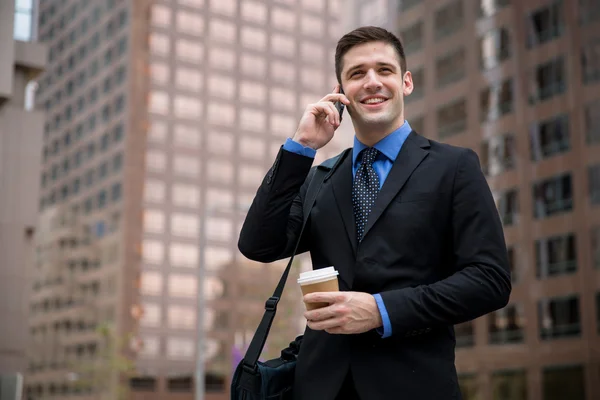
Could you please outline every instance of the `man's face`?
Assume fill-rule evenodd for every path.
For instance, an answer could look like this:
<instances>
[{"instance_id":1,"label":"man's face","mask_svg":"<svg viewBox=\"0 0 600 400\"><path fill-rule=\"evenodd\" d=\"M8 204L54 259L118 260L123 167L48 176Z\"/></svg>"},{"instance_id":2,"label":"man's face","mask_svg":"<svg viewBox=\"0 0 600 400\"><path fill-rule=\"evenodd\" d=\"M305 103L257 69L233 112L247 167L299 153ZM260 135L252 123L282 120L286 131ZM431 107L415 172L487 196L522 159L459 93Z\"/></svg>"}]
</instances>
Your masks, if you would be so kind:
<instances>
[{"instance_id":1,"label":"man's face","mask_svg":"<svg viewBox=\"0 0 600 400\"><path fill-rule=\"evenodd\" d=\"M358 129L382 129L391 131L402 125L404 118L403 108L404 104L403 98L412 92L413 86L410 72L402 72L398 57L393 46L383 42L371 42L352 47L343 57L343 67L341 73L341 80L343 89L350 102L349 109L353 122Z\"/></svg>"}]
</instances>

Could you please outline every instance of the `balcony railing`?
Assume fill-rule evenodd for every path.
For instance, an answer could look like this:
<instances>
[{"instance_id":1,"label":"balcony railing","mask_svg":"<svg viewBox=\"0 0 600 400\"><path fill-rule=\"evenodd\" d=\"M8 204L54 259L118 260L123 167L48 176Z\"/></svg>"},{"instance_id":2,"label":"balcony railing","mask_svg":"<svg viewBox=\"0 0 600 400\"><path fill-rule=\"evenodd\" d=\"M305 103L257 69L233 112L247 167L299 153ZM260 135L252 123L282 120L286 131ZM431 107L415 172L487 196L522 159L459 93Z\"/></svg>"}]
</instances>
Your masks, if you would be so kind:
<instances>
[{"instance_id":1,"label":"balcony railing","mask_svg":"<svg viewBox=\"0 0 600 400\"><path fill-rule=\"evenodd\" d=\"M548 328L540 327L540 335L541 339L565 338L579 336L581 333L581 327L580 323L575 323L571 324L559 325L554 327Z\"/></svg>"},{"instance_id":2,"label":"balcony railing","mask_svg":"<svg viewBox=\"0 0 600 400\"><path fill-rule=\"evenodd\" d=\"M543 203L535 207L535 217L540 218L554 215L555 214L568 211L572 209L573 199L569 198L570 199L562 199L549 203Z\"/></svg>"},{"instance_id":3,"label":"balcony railing","mask_svg":"<svg viewBox=\"0 0 600 400\"><path fill-rule=\"evenodd\" d=\"M457 335L456 338L456 347L459 348L470 347L474 346L474 335L472 334L465 335L467 334L463 335Z\"/></svg>"},{"instance_id":4,"label":"balcony railing","mask_svg":"<svg viewBox=\"0 0 600 400\"><path fill-rule=\"evenodd\" d=\"M537 265L538 277L548 277L576 272L577 268L577 260L570 260L566 261L546 264L545 268L540 264Z\"/></svg>"},{"instance_id":5,"label":"balcony railing","mask_svg":"<svg viewBox=\"0 0 600 400\"><path fill-rule=\"evenodd\" d=\"M555 154L569 150L570 146L568 138L563 138L562 140L550 142L543 146L541 150L544 157L547 157Z\"/></svg>"},{"instance_id":6,"label":"balcony railing","mask_svg":"<svg viewBox=\"0 0 600 400\"><path fill-rule=\"evenodd\" d=\"M466 128L466 120L462 120L447 124L438 128L439 137L441 138L445 138L458 133L463 132Z\"/></svg>"},{"instance_id":7,"label":"balcony railing","mask_svg":"<svg viewBox=\"0 0 600 400\"><path fill-rule=\"evenodd\" d=\"M530 37L528 42L529 48L543 44L551 40L560 36L562 32L562 28L559 24L559 26L554 26L539 32Z\"/></svg>"},{"instance_id":8,"label":"balcony railing","mask_svg":"<svg viewBox=\"0 0 600 400\"><path fill-rule=\"evenodd\" d=\"M513 330L502 330L495 332L490 332L489 337L490 344L497 344L518 343L522 343L524 340L524 331L521 329L517 329Z\"/></svg>"}]
</instances>

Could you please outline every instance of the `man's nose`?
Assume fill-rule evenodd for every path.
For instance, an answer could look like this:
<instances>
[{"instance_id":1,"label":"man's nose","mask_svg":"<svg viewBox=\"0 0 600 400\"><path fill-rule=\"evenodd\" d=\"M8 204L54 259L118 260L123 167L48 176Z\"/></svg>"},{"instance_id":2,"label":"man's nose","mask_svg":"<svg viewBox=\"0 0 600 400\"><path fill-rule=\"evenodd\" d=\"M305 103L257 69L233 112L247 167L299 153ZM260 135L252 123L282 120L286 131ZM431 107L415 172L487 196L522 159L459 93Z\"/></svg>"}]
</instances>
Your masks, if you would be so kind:
<instances>
[{"instance_id":1,"label":"man's nose","mask_svg":"<svg viewBox=\"0 0 600 400\"><path fill-rule=\"evenodd\" d=\"M371 91L375 91L379 90L382 86L381 82L379 79L379 77L376 72L372 69L370 69L367 73L365 77L366 80L364 86L365 89Z\"/></svg>"}]
</instances>

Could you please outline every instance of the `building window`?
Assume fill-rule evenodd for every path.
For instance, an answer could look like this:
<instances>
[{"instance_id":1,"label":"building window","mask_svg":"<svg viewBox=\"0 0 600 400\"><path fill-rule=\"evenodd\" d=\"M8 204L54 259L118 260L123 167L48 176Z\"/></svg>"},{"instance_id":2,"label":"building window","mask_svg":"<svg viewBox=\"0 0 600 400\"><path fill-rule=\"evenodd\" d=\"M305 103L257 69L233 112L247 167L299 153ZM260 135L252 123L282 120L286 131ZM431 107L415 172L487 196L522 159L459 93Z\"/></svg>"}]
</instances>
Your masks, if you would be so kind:
<instances>
[{"instance_id":1,"label":"building window","mask_svg":"<svg viewBox=\"0 0 600 400\"><path fill-rule=\"evenodd\" d=\"M235 80L229 76L217 74L211 74L211 75L208 81L208 85L210 94L217 97L221 97L227 99L231 99L235 96L236 86Z\"/></svg>"},{"instance_id":2,"label":"building window","mask_svg":"<svg viewBox=\"0 0 600 400\"><path fill-rule=\"evenodd\" d=\"M192 214L174 213L171 217L171 234L178 236L192 238L197 238L199 234L200 225L198 217Z\"/></svg>"},{"instance_id":3,"label":"building window","mask_svg":"<svg viewBox=\"0 0 600 400\"><path fill-rule=\"evenodd\" d=\"M502 309L496 311L490 314L488 319L489 325L489 344L495 344L522 343L524 339L525 324L523 308L521 304L511 304Z\"/></svg>"},{"instance_id":4,"label":"building window","mask_svg":"<svg viewBox=\"0 0 600 400\"><path fill-rule=\"evenodd\" d=\"M273 7L271 11L271 23L273 27L280 29L289 31L294 32L296 31L296 14L292 11L277 7Z\"/></svg>"},{"instance_id":5,"label":"building window","mask_svg":"<svg viewBox=\"0 0 600 400\"><path fill-rule=\"evenodd\" d=\"M527 375L525 370L506 370L504 371L498 371L493 373L491 382L492 384L492 396L493 400L528 400L527 389L528 384L527 381Z\"/></svg>"},{"instance_id":6,"label":"building window","mask_svg":"<svg viewBox=\"0 0 600 400\"><path fill-rule=\"evenodd\" d=\"M160 352L160 341L158 337L153 337L145 336L142 340L143 346L142 344L142 349L139 354L143 356L150 357L157 356Z\"/></svg>"},{"instance_id":7,"label":"building window","mask_svg":"<svg viewBox=\"0 0 600 400\"><path fill-rule=\"evenodd\" d=\"M309 36L315 36L321 38L324 34L324 28L323 19L321 18L306 14L303 14L301 18L301 29L303 34Z\"/></svg>"},{"instance_id":8,"label":"building window","mask_svg":"<svg viewBox=\"0 0 600 400\"><path fill-rule=\"evenodd\" d=\"M600 335L600 292L596 293L596 299L595 297L596 303L596 315L597 333L599 333Z\"/></svg>"},{"instance_id":9,"label":"building window","mask_svg":"<svg viewBox=\"0 0 600 400\"><path fill-rule=\"evenodd\" d=\"M512 79L508 79L503 82L495 84L483 90L480 96L481 122L485 122L494 121L503 116L513 111L513 90Z\"/></svg>"},{"instance_id":10,"label":"building window","mask_svg":"<svg viewBox=\"0 0 600 400\"><path fill-rule=\"evenodd\" d=\"M150 35L150 42L149 44L151 52L156 55L168 56L170 51L170 40L168 36L160 33L152 32Z\"/></svg>"},{"instance_id":11,"label":"building window","mask_svg":"<svg viewBox=\"0 0 600 400\"><path fill-rule=\"evenodd\" d=\"M145 262L153 263L158 264L162 263L164 259L164 246L161 242L154 240L144 240L142 247L142 257Z\"/></svg>"},{"instance_id":12,"label":"building window","mask_svg":"<svg viewBox=\"0 0 600 400\"><path fill-rule=\"evenodd\" d=\"M169 254L171 266L176 267L190 268L194 268L198 267L199 254L197 245L185 244L176 244L171 245Z\"/></svg>"},{"instance_id":13,"label":"building window","mask_svg":"<svg viewBox=\"0 0 600 400\"><path fill-rule=\"evenodd\" d=\"M513 134L495 135L489 139L482 141L481 152L481 161L482 169L485 175L491 177L498 175L513 168L515 164L515 154L516 150L515 145L515 138Z\"/></svg>"},{"instance_id":14,"label":"building window","mask_svg":"<svg viewBox=\"0 0 600 400\"><path fill-rule=\"evenodd\" d=\"M200 170L200 160L196 157L187 156L183 155L175 155L173 161L173 172L178 175L183 176L191 177L195 177L199 176Z\"/></svg>"},{"instance_id":15,"label":"building window","mask_svg":"<svg viewBox=\"0 0 600 400\"><path fill-rule=\"evenodd\" d=\"M169 296L176 297L192 298L196 297L197 293L197 280L194 275L172 274L169 276L168 287Z\"/></svg>"},{"instance_id":16,"label":"building window","mask_svg":"<svg viewBox=\"0 0 600 400\"><path fill-rule=\"evenodd\" d=\"M209 61L211 66L216 69L222 71L226 70L230 71L234 69L236 61L236 54L232 50L221 48L214 47L209 50ZM264 75L264 70L267 69L263 59L259 58L257 59L262 60L263 64L258 66L259 70L262 68L263 72L260 76ZM251 65L246 65L247 70L251 70ZM242 68L244 71L244 64L242 61Z\"/></svg>"},{"instance_id":17,"label":"building window","mask_svg":"<svg viewBox=\"0 0 600 400\"><path fill-rule=\"evenodd\" d=\"M212 124L229 126L235 123L235 109L233 105L224 103L220 103L216 101L211 101L208 106L208 121Z\"/></svg>"},{"instance_id":18,"label":"building window","mask_svg":"<svg viewBox=\"0 0 600 400\"><path fill-rule=\"evenodd\" d=\"M225 266L232 261L233 255L231 251L225 248L215 247L207 247L204 254L205 260L205 265L207 270L216 271L221 270Z\"/></svg>"},{"instance_id":19,"label":"building window","mask_svg":"<svg viewBox=\"0 0 600 400\"><path fill-rule=\"evenodd\" d=\"M435 36L436 39L440 39L445 38L460 30L464 23L463 7L462 0L456 0L452 2L436 11L434 16Z\"/></svg>"},{"instance_id":20,"label":"building window","mask_svg":"<svg viewBox=\"0 0 600 400\"><path fill-rule=\"evenodd\" d=\"M402 40L405 45L404 49L406 55L408 55L422 50L423 46L423 39L424 35L423 30L423 21L419 21L400 32L400 36Z\"/></svg>"},{"instance_id":21,"label":"building window","mask_svg":"<svg viewBox=\"0 0 600 400\"><path fill-rule=\"evenodd\" d=\"M562 114L543 121L531 123L530 131L531 157L532 161L539 161L555 155L567 152L570 148L569 127L569 119L567 114Z\"/></svg>"},{"instance_id":22,"label":"building window","mask_svg":"<svg viewBox=\"0 0 600 400\"><path fill-rule=\"evenodd\" d=\"M584 113L585 115L585 120L586 140L587 144L600 144L600 98L586 105Z\"/></svg>"},{"instance_id":23,"label":"building window","mask_svg":"<svg viewBox=\"0 0 600 400\"><path fill-rule=\"evenodd\" d=\"M174 360L194 360L195 356L195 351L194 340L189 338L174 338L172 337L167 339L167 357Z\"/></svg>"},{"instance_id":24,"label":"building window","mask_svg":"<svg viewBox=\"0 0 600 400\"><path fill-rule=\"evenodd\" d=\"M186 34L199 36L203 34L204 28L204 20L201 15L193 14L186 11L179 11L177 14L177 21L176 26L179 31Z\"/></svg>"},{"instance_id":25,"label":"building window","mask_svg":"<svg viewBox=\"0 0 600 400\"><path fill-rule=\"evenodd\" d=\"M505 7L510 4L510 0L479 0L479 15L482 17L489 17L494 15L498 12Z\"/></svg>"},{"instance_id":26,"label":"building window","mask_svg":"<svg viewBox=\"0 0 600 400\"><path fill-rule=\"evenodd\" d=\"M219 19L214 18L209 20L209 25L210 33L211 40L223 42L228 43L234 43L236 40L236 26L234 23L226 21Z\"/></svg>"},{"instance_id":27,"label":"building window","mask_svg":"<svg viewBox=\"0 0 600 400\"><path fill-rule=\"evenodd\" d=\"M156 304L147 303L143 305L143 314L140 320L140 324L147 327L157 327L161 326L161 318L162 318L160 306Z\"/></svg>"},{"instance_id":28,"label":"building window","mask_svg":"<svg viewBox=\"0 0 600 400\"><path fill-rule=\"evenodd\" d=\"M442 139L458 134L466 130L467 126L467 105L466 100L463 98L452 103L442 107L437 110L437 118L438 134L441 140Z\"/></svg>"},{"instance_id":29,"label":"building window","mask_svg":"<svg viewBox=\"0 0 600 400\"><path fill-rule=\"evenodd\" d=\"M287 35L279 34L275 33L270 36L271 38L271 52L277 55L280 55L288 57L292 57L296 54L295 43L294 37Z\"/></svg>"},{"instance_id":30,"label":"building window","mask_svg":"<svg viewBox=\"0 0 600 400\"><path fill-rule=\"evenodd\" d=\"M503 223L506 227L517 223L519 214L518 191L517 189L511 189L513 190L508 190L502 193L497 196L496 201L497 207Z\"/></svg>"},{"instance_id":31,"label":"building window","mask_svg":"<svg viewBox=\"0 0 600 400\"><path fill-rule=\"evenodd\" d=\"M405 101L408 102L416 101L422 99L424 95L425 85L425 77L424 68L420 68L412 73L413 81L414 86L413 91L409 96L405 97Z\"/></svg>"},{"instance_id":32,"label":"building window","mask_svg":"<svg viewBox=\"0 0 600 400\"><path fill-rule=\"evenodd\" d=\"M241 3L241 12L243 20L248 21L254 22L260 24L265 24L267 17L267 10L265 5L259 2L251 1L245 1Z\"/></svg>"},{"instance_id":33,"label":"building window","mask_svg":"<svg viewBox=\"0 0 600 400\"><path fill-rule=\"evenodd\" d=\"M204 49L203 44L183 39L178 39L176 45L176 55L179 60L188 62L193 63L198 63L202 62Z\"/></svg>"},{"instance_id":34,"label":"building window","mask_svg":"<svg viewBox=\"0 0 600 400\"><path fill-rule=\"evenodd\" d=\"M21 41L31 41L34 30L33 26L34 26L33 20L34 12L32 1L15 1L14 24L13 39Z\"/></svg>"},{"instance_id":35,"label":"building window","mask_svg":"<svg viewBox=\"0 0 600 400\"><path fill-rule=\"evenodd\" d=\"M582 48L581 57L582 78L583 84L591 84L600 81L600 39L595 39Z\"/></svg>"},{"instance_id":36,"label":"building window","mask_svg":"<svg viewBox=\"0 0 600 400\"><path fill-rule=\"evenodd\" d=\"M590 197L590 201L592 205L596 205L600 204L600 164L595 164L597 165L590 166L588 170L589 191Z\"/></svg>"},{"instance_id":37,"label":"building window","mask_svg":"<svg viewBox=\"0 0 600 400\"><path fill-rule=\"evenodd\" d=\"M172 196L173 204L177 206L193 208L197 208L200 203L200 191L198 187L192 185L186 184L180 184L178 183L173 185L172 192Z\"/></svg>"},{"instance_id":38,"label":"building window","mask_svg":"<svg viewBox=\"0 0 600 400\"><path fill-rule=\"evenodd\" d=\"M203 86L203 76L202 72L195 69L181 67L177 67L176 74L175 82L177 86L181 89L183 89L197 92L201 90Z\"/></svg>"},{"instance_id":39,"label":"building window","mask_svg":"<svg viewBox=\"0 0 600 400\"><path fill-rule=\"evenodd\" d=\"M151 21L154 26L161 27L168 27L172 24L171 20L172 14L171 10L168 6L159 4L155 4L151 6Z\"/></svg>"},{"instance_id":40,"label":"building window","mask_svg":"<svg viewBox=\"0 0 600 400\"><path fill-rule=\"evenodd\" d=\"M294 91L281 87L272 87L270 93L270 104L273 109L277 109L287 111L294 111L296 108L296 96ZM281 101L284 97L288 101ZM243 94L241 93L241 94L243 98Z\"/></svg>"},{"instance_id":41,"label":"building window","mask_svg":"<svg viewBox=\"0 0 600 400\"><path fill-rule=\"evenodd\" d=\"M512 246L507 248L507 254L508 258L511 277L511 282L514 283L518 282L519 278L517 269L518 261L517 252L514 246Z\"/></svg>"},{"instance_id":42,"label":"building window","mask_svg":"<svg viewBox=\"0 0 600 400\"><path fill-rule=\"evenodd\" d=\"M481 398L480 390L479 386L477 382L477 376L474 374L458 374L458 382L459 386L462 396L463 400L477 400Z\"/></svg>"},{"instance_id":43,"label":"building window","mask_svg":"<svg viewBox=\"0 0 600 400\"><path fill-rule=\"evenodd\" d=\"M205 231L207 239L211 240L220 241L226 242L232 239L233 235L233 224L229 219L223 218L214 217L210 217L206 219Z\"/></svg>"},{"instance_id":44,"label":"building window","mask_svg":"<svg viewBox=\"0 0 600 400\"><path fill-rule=\"evenodd\" d=\"M591 256L592 264L595 268L600 269L600 226L592 227L591 234Z\"/></svg>"},{"instance_id":45,"label":"building window","mask_svg":"<svg viewBox=\"0 0 600 400\"><path fill-rule=\"evenodd\" d=\"M157 150L149 150L146 154L146 165L148 170L157 172L161 172L165 171L166 167L166 156L164 153Z\"/></svg>"},{"instance_id":46,"label":"building window","mask_svg":"<svg viewBox=\"0 0 600 400\"><path fill-rule=\"evenodd\" d=\"M165 216L163 212L158 210L145 210L144 215L144 230L149 233L163 233L165 229Z\"/></svg>"},{"instance_id":47,"label":"building window","mask_svg":"<svg viewBox=\"0 0 600 400\"><path fill-rule=\"evenodd\" d=\"M240 155L246 159L263 160L266 156L266 144L263 139L248 137L242 137L240 140L239 151Z\"/></svg>"},{"instance_id":48,"label":"building window","mask_svg":"<svg viewBox=\"0 0 600 400\"><path fill-rule=\"evenodd\" d=\"M196 324L196 311L193 307L177 306L170 306L167 313L168 319L168 324L170 328L175 329L194 329Z\"/></svg>"},{"instance_id":49,"label":"building window","mask_svg":"<svg viewBox=\"0 0 600 400\"><path fill-rule=\"evenodd\" d=\"M475 341L474 330L474 325L472 321L468 321L454 326L455 331L456 345L457 348L464 347L470 347L474 346Z\"/></svg>"},{"instance_id":50,"label":"building window","mask_svg":"<svg viewBox=\"0 0 600 400\"><path fill-rule=\"evenodd\" d=\"M169 95L165 92L152 91L150 94L149 111L153 113L164 115L168 114L169 110Z\"/></svg>"},{"instance_id":51,"label":"building window","mask_svg":"<svg viewBox=\"0 0 600 400\"><path fill-rule=\"evenodd\" d=\"M437 79L436 84L439 89L449 84L462 80L465 76L466 64L465 66L466 56L464 48L459 49L451 52L441 57L436 60L436 75Z\"/></svg>"},{"instance_id":52,"label":"building window","mask_svg":"<svg viewBox=\"0 0 600 400\"><path fill-rule=\"evenodd\" d=\"M161 295L162 293L163 280L162 276L160 272L150 271L144 271L141 273L140 284L140 293L147 295Z\"/></svg>"},{"instance_id":53,"label":"building window","mask_svg":"<svg viewBox=\"0 0 600 400\"><path fill-rule=\"evenodd\" d=\"M148 202L155 202L159 203L165 201L165 183L161 181L151 180L147 180L144 186L144 200Z\"/></svg>"},{"instance_id":54,"label":"building window","mask_svg":"<svg viewBox=\"0 0 600 400\"><path fill-rule=\"evenodd\" d=\"M187 96L178 95L174 100L174 110L175 116L182 118L197 119L201 117L202 113L202 105L201 101L196 98Z\"/></svg>"},{"instance_id":55,"label":"building window","mask_svg":"<svg viewBox=\"0 0 600 400\"><path fill-rule=\"evenodd\" d=\"M161 63L152 63L150 66L150 77L153 82L160 85L164 85L169 83L170 77L170 69L167 64Z\"/></svg>"},{"instance_id":56,"label":"building window","mask_svg":"<svg viewBox=\"0 0 600 400\"><path fill-rule=\"evenodd\" d=\"M544 101L565 92L566 86L566 78L564 62L564 58L561 56L539 65L536 67L531 76L532 84L529 100L530 103L533 104Z\"/></svg>"},{"instance_id":57,"label":"building window","mask_svg":"<svg viewBox=\"0 0 600 400\"><path fill-rule=\"evenodd\" d=\"M266 74L266 60L262 57L254 55L247 53L243 53L240 62L242 71L245 75L258 78L263 78Z\"/></svg>"},{"instance_id":58,"label":"building window","mask_svg":"<svg viewBox=\"0 0 600 400\"><path fill-rule=\"evenodd\" d=\"M553 177L534 183L533 188L534 210L534 217L537 219L548 217L567 212L572 210L573 204L572 178L570 172L562 175Z\"/></svg>"},{"instance_id":59,"label":"building window","mask_svg":"<svg viewBox=\"0 0 600 400\"><path fill-rule=\"evenodd\" d=\"M263 104L266 100L266 86L260 83L248 81L241 81L239 89L239 97L242 101L255 105ZM280 101L282 97L274 99L272 94L272 101L279 103L288 103L290 102L295 103L295 98L285 98L291 101L282 102Z\"/></svg>"},{"instance_id":60,"label":"building window","mask_svg":"<svg viewBox=\"0 0 600 400\"><path fill-rule=\"evenodd\" d=\"M580 25L586 25L592 22L596 21L600 19L600 3L597 2L597 0L579 0L579 19Z\"/></svg>"},{"instance_id":61,"label":"building window","mask_svg":"<svg viewBox=\"0 0 600 400\"><path fill-rule=\"evenodd\" d=\"M586 400L585 387L585 378L583 366L577 365L573 366L557 366L544 368L542 378L542 394L544 400L562 400L566 399L573 400Z\"/></svg>"},{"instance_id":62,"label":"building window","mask_svg":"<svg viewBox=\"0 0 600 400\"><path fill-rule=\"evenodd\" d=\"M548 340L560 338L577 337L581 335L581 324L579 306L579 298L576 294L575 296L550 298L540 300L538 305L540 340Z\"/></svg>"},{"instance_id":63,"label":"building window","mask_svg":"<svg viewBox=\"0 0 600 400\"><path fill-rule=\"evenodd\" d=\"M561 36L564 22L562 16L563 12L562 7L562 1L560 0L552 3L531 13L527 19L528 36L527 41L528 49L545 43Z\"/></svg>"},{"instance_id":64,"label":"building window","mask_svg":"<svg viewBox=\"0 0 600 400\"><path fill-rule=\"evenodd\" d=\"M214 155L232 155L234 147L234 138L232 134L228 132L220 131L210 131L208 137L208 146L209 154ZM211 169L211 165L213 161L210 161L208 165L209 172ZM209 174L210 177L210 171Z\"/></svg>"}]
</instances>

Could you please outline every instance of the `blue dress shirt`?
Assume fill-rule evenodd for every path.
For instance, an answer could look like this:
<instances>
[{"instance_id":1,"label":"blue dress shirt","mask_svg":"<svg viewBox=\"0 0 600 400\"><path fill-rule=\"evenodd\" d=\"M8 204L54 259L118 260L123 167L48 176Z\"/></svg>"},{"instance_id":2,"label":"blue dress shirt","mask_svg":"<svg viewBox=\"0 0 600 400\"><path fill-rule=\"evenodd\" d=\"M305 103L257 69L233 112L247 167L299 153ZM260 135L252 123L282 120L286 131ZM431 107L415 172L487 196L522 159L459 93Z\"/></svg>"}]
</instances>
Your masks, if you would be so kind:
<instances>
[{"instance_id":1,"label":"blue dress shirt","mask_svg":"<svg viewBox=\"0 0 600 400\"><path fill-rule=\"evenodd\" d=\"M406 120L403 125L381 140L373 146L380 152L372 165L379 178L380 186L380 190L383 185L402 146L412 130L408 122ZM383 332L379 331L383 339L392 335L392 326L384 303L379 293L374 295L383 323ZM283 147L284 150L314 158L316 154L316 150L302 145L288 138ZM352 156L353 164L353 176L355 176L356 172L360 166L361 161L358 157L361 151L368 147L359 141L355 136Z\"/></svg>"}]
</instances>

